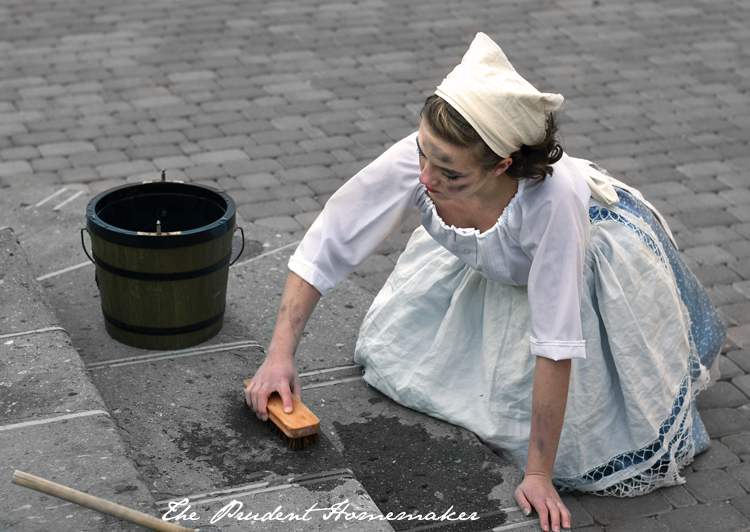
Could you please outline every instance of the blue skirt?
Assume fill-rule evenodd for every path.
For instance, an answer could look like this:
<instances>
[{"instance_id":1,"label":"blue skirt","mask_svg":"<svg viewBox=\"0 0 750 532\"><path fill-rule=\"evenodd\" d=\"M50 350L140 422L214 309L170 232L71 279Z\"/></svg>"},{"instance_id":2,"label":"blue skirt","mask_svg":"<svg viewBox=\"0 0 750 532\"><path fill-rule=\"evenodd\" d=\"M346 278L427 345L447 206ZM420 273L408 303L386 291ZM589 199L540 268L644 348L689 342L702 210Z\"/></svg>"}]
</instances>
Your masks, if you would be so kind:
<instances>
[{"instance_id":1,"label":"blue skirt","mask_svg":"<svg viewBox=\"0 0 750 532\"><path fill-rule=\"evenodd\" d=\"M726 331L704 289L679 256L670 239L649 208L634 195L618 188L619 203L609 206L590 199L590 230L586 250L581 316L587 354L586 360L573 360L566 413L552 481L559 489L583 491L601 495L632 496L684 482L678 472L711 443L695 407L695 396L708 383L708 369L719 353ZM526 288L499 284L485 278L442 247L423 230L417 229L362 324L354 359L365 367L365 381L401 404L468 429L488 445L524 469L527 457L535 358L529 350L530 319Z\"/></svg>"}]
</instances>

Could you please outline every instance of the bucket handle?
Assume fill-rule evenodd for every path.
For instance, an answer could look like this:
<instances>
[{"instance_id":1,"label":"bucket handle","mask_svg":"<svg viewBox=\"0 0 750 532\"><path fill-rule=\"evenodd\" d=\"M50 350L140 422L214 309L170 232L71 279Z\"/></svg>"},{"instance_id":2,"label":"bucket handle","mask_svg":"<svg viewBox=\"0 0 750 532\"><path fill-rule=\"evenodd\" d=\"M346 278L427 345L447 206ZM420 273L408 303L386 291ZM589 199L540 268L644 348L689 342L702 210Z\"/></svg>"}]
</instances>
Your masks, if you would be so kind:
<instances>
[{"instance_id":1,"label":"bucket handle","mask_svg":"<svg viewBox=\"0 0 750 532\"><path fill-rule=\"evenodd\" d=\"M236 229L239 229L241 233L242 239L241 238L242 243L241 248L237 256L230 264L230 268L234 263L236 263L242 254L244 250L245 240L244 231L242 227L236 225Z\"/></svg>"},{"instance_id":2,"label":"bucket handle","mask_svg":"<svg viewBox=\"0 0 750 532\"><path fill-rule=\"evenodd\" d=\"M86 248L86 247L83 234L85 230L88 234L88 231L86 227L85 227L80 230L81 240L82 246L85 253L88 258L92 263L96 264L92 257L89 254Z\"/></svg>"},{"instance_id":3,"label":"bucket handle","mask_svg":"<svg viewBox=\"0 0 750 532\"><path fill-rule=\"evenodd\" d=\"M229 266L232 266L239 259L242 254L244 250L245 241L244 232L243 228L238 226L236 229L239 229L242 237L241 242L241 247L240 251L235 259L231 262ZM89 254L86 248L83 231L88 232L87 228L83 227L80 232L82 247L87 257L92 263L97 264Z\"/></svg>"}]
</instances>

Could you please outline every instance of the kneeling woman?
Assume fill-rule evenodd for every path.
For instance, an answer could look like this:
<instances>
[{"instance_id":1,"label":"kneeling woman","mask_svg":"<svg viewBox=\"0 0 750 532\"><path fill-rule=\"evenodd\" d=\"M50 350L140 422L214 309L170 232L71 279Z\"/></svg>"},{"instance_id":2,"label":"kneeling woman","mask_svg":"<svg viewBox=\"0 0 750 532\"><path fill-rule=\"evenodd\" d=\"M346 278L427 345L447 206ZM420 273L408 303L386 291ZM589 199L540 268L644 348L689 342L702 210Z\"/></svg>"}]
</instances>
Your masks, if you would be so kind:
<instances>
[{"instance_id":1,"label":"kneeling woman","mask_svg":"<svg viewBox=\"0 0 750 532\"><path fill-rule=\"evenodd\" d=\"M333 195L294 254L267 357L246 393L248 404L264 419L268 394L276 390L291 408L290 393L301 394L293 357L305 324L319 298L366 259L418 206L423 219L363 322L354 359L365 367L365 381L403 405L472 430L484 443L510 457L526 474L515 496L525 514L536 508L545 529L569 526L570 516L554 488L628 497L682 482L679 472L709 441L695 407L695 395L707 384L707 370L717 355L726 332L701 285L680 259L666 224L637 191L614 179L593 164L564 155L555 137L554 111L563 103L561 95L540 93L516 73L499 47L485 35L479 33L461 62L426 102L419 131L395 144Z\"/></svg>"}]
</instances>

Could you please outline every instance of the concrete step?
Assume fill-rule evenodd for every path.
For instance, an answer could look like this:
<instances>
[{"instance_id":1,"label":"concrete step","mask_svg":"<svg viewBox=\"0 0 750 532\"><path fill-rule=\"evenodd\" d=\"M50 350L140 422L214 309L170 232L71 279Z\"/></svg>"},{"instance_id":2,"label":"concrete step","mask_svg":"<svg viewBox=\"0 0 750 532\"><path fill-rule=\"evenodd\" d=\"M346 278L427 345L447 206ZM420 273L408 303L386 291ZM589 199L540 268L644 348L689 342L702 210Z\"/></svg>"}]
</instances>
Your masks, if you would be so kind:
<instances>
[{"instance_id":1,"label":"concrete step","mask_svg":"<svg viewBox=\"0 0 750 532\"><path fill-rule=\"evenodd\" d=\"M3 480L0 484L0 530L33 531L52 528L62 531L134 531L142 528L10 483L13 471L20 470L150 514L155 515L155 501L134 465L126 456L126 450L115 423L88 374L66 331L62 329L40 285L33 277L25 254L12 229L0 229L0 412L0 446L3 450L2 473Z\"/></svg>"}]
</instances>

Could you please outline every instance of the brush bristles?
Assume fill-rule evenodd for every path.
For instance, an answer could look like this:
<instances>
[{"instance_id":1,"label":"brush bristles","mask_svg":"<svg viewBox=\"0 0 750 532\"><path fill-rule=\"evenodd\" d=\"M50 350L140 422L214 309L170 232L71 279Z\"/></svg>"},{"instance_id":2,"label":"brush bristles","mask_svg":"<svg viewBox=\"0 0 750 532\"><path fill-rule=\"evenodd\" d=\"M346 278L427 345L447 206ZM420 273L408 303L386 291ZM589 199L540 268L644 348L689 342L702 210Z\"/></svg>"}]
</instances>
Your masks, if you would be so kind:
<instances>
[{"instance_id":1,"label":"brush bristles","mask_svg":"<svg viewBox=\"0 0 750 532\"><path fill-rule=\"evenodd\" d=\"M318 433L313 434L297 438L291 438L286 434L274 423L269 418L266 423L274 434L280 437L285 444L292 450L299 450L319 442L319 437Z\"/></svg>"}]
</instances>

